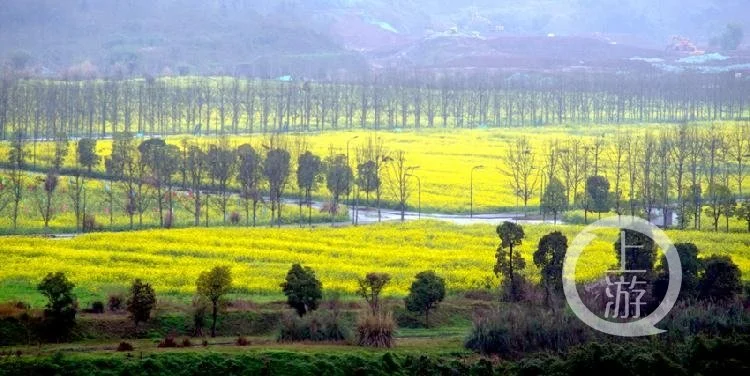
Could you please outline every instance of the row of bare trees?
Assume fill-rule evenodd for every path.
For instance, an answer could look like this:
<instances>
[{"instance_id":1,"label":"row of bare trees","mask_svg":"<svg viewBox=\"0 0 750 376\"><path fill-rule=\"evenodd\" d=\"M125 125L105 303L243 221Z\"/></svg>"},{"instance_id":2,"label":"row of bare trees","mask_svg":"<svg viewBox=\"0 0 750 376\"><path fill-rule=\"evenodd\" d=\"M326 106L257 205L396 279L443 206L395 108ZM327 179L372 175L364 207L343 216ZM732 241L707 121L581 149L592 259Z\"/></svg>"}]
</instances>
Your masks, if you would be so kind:
<instances>
[{"instance_id":1,"label":"row of bare trees","mask_svg":"<svg viewBox=\"0 0 750 376\"><path fill-rule=\"evenodd\" d=\"M216 78L178 78L90 81L23 80L6 77L0 80L0 139L7 139L13 130L23 131L28 137L52 139L60 131L76 137L100 137L122 132L155 135L194 133L209 134L233 134L263 132L312 131L327 129L357 128L378 129L436 127L468 128L571 123L617 123L705 121L748 117L747 93L750 81L734 74L703 75L698 73L621 75L591 73L511 74L483 72L463 74L400 72L373 75L355 80L335 82L289 82L220 77Z\"/></svg>"},{"instance_id":2,"label":"row of bare trees","mask_svg":"<svg viewBox=\"0 0 750 376\"><path fill-rule=\"evenodd\" d=\"M737 122L733 125L724 127L687 125L669 126L643 132L619 130L614 134L552 142L544 147L545 153L539 153L528 138L520 138L508 145L503 161L502 172L508 176L513 190L527 212L528 201L540 194L542 210L556 215L571 207L584 209L584 222L589 212L608 212L612 210L618 214L641 215L651 221L657 213L661 213L663 226L668 226L671 219L669 213L676 212L680 228L701 228L701 214L706 214L711 220L711 227L717 230L723 216L728 229L730 218L736 216L750 223L750 209L746 180L750 158L750 122Z\"/></svg>"},{"instance_id":3,"label":"row of bare trees","mask_svg":"<svg viewBox=\"0 0 750 376\"><path fill-rule=\"evenodd\" d=\"M231 145L228 138L222 137L216 142L206 142L183 139L179 144L170 144L159 138L140 139L129 133L114 134L110 155L98 155L96 139L83 138L75 142L75 165L64 165L65 157L68 153L69 139L63 134L57 134L53 151L44 157L46 175L32 178L27 175L29 142L20 134L14 134L6 166L8 181L0 176L0 212L11 205L14 230L19 216L19 208L28 188L43 220L45 231L49 229L49 222L59 212L56 197L61 175L69 175L66 193L75 212L76 230L91 230L93 218L87 211L86 179L92 177L105 178L104 192L97 192L108 208L110 225L114 224L114 213L119 211L128 216L130 229L144 225L144 214L151 210L159 211L159 227L172 227L175 222L175 204L193 214L193 226L209 225L211 208L220 213L224 225L228 221L239 222L239 214L230 210L230 199L236 197L245 213L246 225L256 226L258 205L269 205L271 212L271 225L281 226L284 197L295 194L289 191L294 185L290 180L296 176L300 227L304 220L303 205L307 205L307 223L312 224L313 195L324 185L330 195L330 206L326 206L333 225L342 200L348 198L356 213L362 197L369 206L374 195L379 218L383 189L387 188L400 210L403 221L410 190L409 172L412 168L406 164L406 155L403 151L387 152L379 138L371 137L354 149L353 156L332 145L328 156L322 158L311 151L304 136L291 140L279 135L272 135L256 146L249 144ZM103 160L105 168L103 172L94 168ZM176 199L178 194L188 199Z\"/></svg>"}]
</instances>

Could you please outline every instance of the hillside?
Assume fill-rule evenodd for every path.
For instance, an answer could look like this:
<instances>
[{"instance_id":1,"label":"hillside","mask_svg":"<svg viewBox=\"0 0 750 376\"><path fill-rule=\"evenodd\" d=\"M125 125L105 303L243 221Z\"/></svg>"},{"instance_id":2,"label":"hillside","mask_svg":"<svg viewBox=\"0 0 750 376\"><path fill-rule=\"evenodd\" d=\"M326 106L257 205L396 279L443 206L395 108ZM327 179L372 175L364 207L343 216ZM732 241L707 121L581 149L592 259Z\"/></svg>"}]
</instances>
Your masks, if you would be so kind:
<instances>
[{"instance_id":1,"label":"hillside","mask_svg":"<svg viewBox=\"0 0 750 376\"><path fill-rule=\"evenodd\" d=\"M51 0L6 0L0 7L0 59L9 66L36 76L97 75L116 76L182 74L235 74L268 77L288 75L329 79L342 73L357 74L373 67L527 67L533 69L568 68L582 61L597 61L599 65L609 64L608 60L639 56L658 57L673 35L682 35L694 41L703 49L730 22L748 23L736 15L747 14L748 5L739 0L687 1L668 0L654 4L644 0L614 1L568 0L564 1L532 0L521 2L478 0L467 2L453 2L444 0L376 1L344 0L283 1L215 0L210 1L132 0L74 0L63 2Z\"/></svg>"}]
</instances>

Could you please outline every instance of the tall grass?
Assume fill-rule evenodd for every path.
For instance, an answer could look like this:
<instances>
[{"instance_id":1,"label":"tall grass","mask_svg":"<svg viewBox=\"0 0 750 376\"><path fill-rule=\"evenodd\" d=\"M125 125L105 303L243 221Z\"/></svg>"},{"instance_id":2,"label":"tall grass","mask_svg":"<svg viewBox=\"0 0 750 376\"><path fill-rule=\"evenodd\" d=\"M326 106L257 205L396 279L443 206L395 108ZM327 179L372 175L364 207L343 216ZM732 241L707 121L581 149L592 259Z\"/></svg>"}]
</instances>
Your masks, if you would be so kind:
<instances>
[{"instance_id":1,"label":"tall grass","mask_svg":"<svg viewBox=\"0 0 750 376\"><path fill-rule=\"evenodd\" d=\"M498 354L504 356L517 356L527 353L545 350L549 351L562 352L573 346L584 343L593 337L592 330L570 313L562 312L558 313L538 307L533 307L515 304L506 306L476 315L472 331L465 344L467 348L486 354Z\"/></svg>"},{"instance_id":2,"label":"tall grass","mask_svg":"<svg viewBox=\"0 0 750 376\"><path fill-rule=\"evenodd\" d=\"M357 322L358 345L363 346L386 348L391 348L394 344L394 334L396 329L396 325L391 312L379 312L375 313L365 310L360 315Z\"/></svg>"}]
</instances>

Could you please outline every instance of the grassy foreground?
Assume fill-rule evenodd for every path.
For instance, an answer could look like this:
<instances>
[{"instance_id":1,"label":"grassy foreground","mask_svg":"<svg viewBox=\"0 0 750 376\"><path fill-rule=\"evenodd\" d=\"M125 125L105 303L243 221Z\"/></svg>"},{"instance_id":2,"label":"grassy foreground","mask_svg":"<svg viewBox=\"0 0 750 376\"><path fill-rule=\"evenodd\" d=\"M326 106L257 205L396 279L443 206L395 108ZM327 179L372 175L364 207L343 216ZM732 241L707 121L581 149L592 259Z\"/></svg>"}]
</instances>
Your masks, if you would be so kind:
<instances>
[{"instance_id":1,"label":"grassy foreground","mask_svg":"<svg viewBox=\"0 0 750 376\"><path fill-rule=\"evenodd\" d=\"M389 272L393 279L384 292L385 296L404 296L416 273L432 269L445 278L448 291L454 292L493 287L499 283L492 272L498 239L491 225L462 226L430 221L387 223L362 227L301 229L297 228L230 228L154 230L119 233L96 233L65 240L58 240L39 237L2 237L3 266L0 270L0 301L21 300L40 308L44 300L34 287L47 272L64 271L76 285L76 291L82 304L106 299L108 293L123 291L134 278L141 278L152 283L160 297L188 301L194 293L196 279L201 272L217 265L230 265L233 275L234 297L264 301L283 298L279 286L291 264L302 263L314 268L326 292L339 291L346 297L354 294L358 278L371 271ZM740 267L746 279L750 274L750 235L678 231L667 231L674 242L694 242L701 251L701 257L713 254L729 255ZM605 270L615 264L615 254L612 245L617 236L616 229L604 233L585 250L579 262L578 277L582 279L601 278ZM556 230L562 231L571 240L583 227L577 226L528 225L521 253L527 260L526 274L532 279L539 279L531 260L531 255L543 235Z\"/></svg>"}]
</instances>

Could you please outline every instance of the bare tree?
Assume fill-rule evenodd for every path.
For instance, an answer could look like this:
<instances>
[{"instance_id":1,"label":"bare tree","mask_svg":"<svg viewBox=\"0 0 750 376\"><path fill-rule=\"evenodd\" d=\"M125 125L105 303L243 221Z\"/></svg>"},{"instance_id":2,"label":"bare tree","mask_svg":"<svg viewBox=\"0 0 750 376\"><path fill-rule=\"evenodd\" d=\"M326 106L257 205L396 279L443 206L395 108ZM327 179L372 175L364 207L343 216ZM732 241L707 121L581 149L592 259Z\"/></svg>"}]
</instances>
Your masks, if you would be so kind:
<instances>
[{"instance_id":1,"label":"bare tree","mask_svg":"<svg viewBox=\"0 0 750 376\"><path fill-rule=\"evenodd\" d=\"M187 146L187 154L183 163L187 172L190 191L193 201L193 207L192 212L194 216L194 226L199 226L201 217L202 207L202 198L203 180L207 172L208 159L206 154L200 146L192 144Z\"/></svg>"},{"instance_id":2,"label":"bare tree","mask_svg":"<svg viewBox=\"0 0 750 376\"><path fill-rule=\"evenodd\" d=\"M227 139L223 138L218 145L210 145L207 155L208 166L208 172L212 179L218 186L218 200L217 204L219 209L222 213L222 223L226 223L227 217L227 207L230 195L229 185L230 179L234 176L236 167L237 157L235 153L228 144Z\"/></svg>"},{"instance_id":3,"label":"bare tree","mask_svg":"<svg viewBox=\"0 0 750 376\"><path fill-rule=\"evenodd\" d=\"M409 174L416 167L407 165L406 153L402 150L397 150L388 161L388 179L390 192L393 195L397 202L401 217L401 221L405 220L406 203L410 195L409 184Z\"/></svg>"},{"instance_id":4,"label":"bare tree","mask_svg":"<svg viewBox=\"0 0 750 376\"><path fill-rule=\"evenodd\" d=\"M334 225L335 217L338 212L338 208L339 198L343 195L348 195L351 189L353 178L352 170L348 163L346 155L332 155L327 162L327 170L326 183L332 199L331 204L331 224Z\"/></svg>"},{"instance_id":5,"label":"bare tree","mask_svg":"<svg viewBox=\"0 0 750 376\"><path fill-rule=\"evenodd\" d=\"M701 196L701 170L703 163L705 141L695 126L689 126L686 130L687 135L686 144L688 169L690 182L689 192L690 196L686 204L690 206L691 215L694 221L694 228L699 230L702 209Z\"/></svg>"},{"instance_id":6,"label":"bare tree","mask_svg":"<svg viewBox=\"0 0 750 376\"><path fill-rule=\"evenodd\" d=\"M8 159L10 171L10 178L12 190L13 203L12 220L14 232L17 228L17 222L21 201L23 197L23 192L24 172L26 156L25 146L26 142L24 134L17 130L12 136L11 143L11 148L8 154Z\"/></svg>"},{"instance_id":7,"label":"bare tree","mask_svg":"<svg viewBox=\"0 0 750 376\"><path fill-rule=\"evenodd\" d=\"M734 176L738 187L739 195L743 197L743 184L745 176L746 160L750 158L750 122L741 123L736 123L735 125L730 131L728 142L728 154L732 161L736 163L736 167Z\"/></svg>"},{"instance_id":8,"label":"bare tree","mask_svg":"<svg viewBox=\"0 0 750 376\"><path fill-rule=\"evenodd\" d=\"M365 189L369 202L369 193L374 190L376 201L376 205L378 213L378 220L380 221L382 217L381 212L381 201L383 182L383 171L386 164L391 159L384 147L382 139L370 136L364 146L359 149L359 159L364 162L359 164L364 167L360 170L358 175L362 183L367 186L369 190ZM364 171L365 175L361 175Z\"/></svg>"},{"instance_id":9,"label":"bare tree","mask_svg":"<svg viewBox=\"0 0 750 376\"><path fill-rule=\"evenodd\" d=\"M636 202L637 184L639 175L639 171L641 166L639 162L639 153L643 145L643 138L634 135L630 135L625 141L625 148L627 165L627 169L629 188L629 193L628 195L629 199L630 215L635 217L637 201Z\"/></svg>"},{"instance_id":10,"label":"bare tree","mask_svg":"<svg viewBox=\"0 0 750 376\"><path fill-rule=\"evenodd\" d=\"M560 150L560 164L565 181L566 193L570 202L578 202L578 188L584 181L586 177L587 157L587 147L580 139L574 139L568 141L565 147Z\"/></svg>"},{"instance_id":11,"label":"bare tree","mask_svg":"<svg viewBox=\"0 0 750 376\"><path fill-rule=\"evenodd\" d=\"M608 155L614 179L614 203L615 212L619 215L623 215L622 201L623 187L622 185L627 165L627 155L628 139L630 138L630 134L621 131L617 131L613 146L609 151Z\"/></svg>"},{"instance_id":12,"label":"bare tree","mask_svg":"<svg viewBox=\"0 0 750 376\"><path fill-rule=\"evenodd\" d=\"M650 221L657 202L659 191L657 184L656 185L658 171L656 167L653 163L656 159L658 151L657 141L651 133L647 132L644 137L643 149L639 163L641 169L641 173L639 177L639 194L646 219Z\"/></svg>"},{"instance_id":13,"label":"bare tree","mask_svg":"<svg viewBox=\"0 0 750 376\"><path fill-rule=\"evenodd\" d=\"M670 179L670 167L673 161L672 156L672 148L673 141L668 130L662 130L659 134L656 147L657 149L656 158L651 162L655 165L656 189L659 190L655 194L662 208L662 227L666 228L668 224L669 205Z\"/></svg>"},{"instance_id":14,"label":"bare tree","mask_svg":"<svg viewBox=\"0 0 750 376\"><path fill-rule=\"evenodd\" d=\"M514 143L508 145L506 153L502 159L505 166L501 168L502 172L511 177L511 181L512 187L517 198L523 200L524 210L524 216L527 212L528 200L535 194L538 175L534 173L535 165L535 155L527 138L518 138Z\"/></svg>"},{"instance_id":15,"label":"bare tree","mask_svg":"<svg viewBox=\"0 0 750 376\"><path fill-rule=\"evenodd\" d=\"M241 193L241 198L245 201L246 222L249 226L250 217L249 212L250 202L252 202L252 227L256 225L258 203L262 198L261 192L262 166L262 162L260 154L249 144L243 144L238 147L237 152L239 158L238 169L238 181L240 185Z\"/></svg>"},{"instance_id":16,"label":"bare tree","mask_svg":"<svg viewBox=\"0 0 750 376\"><path fill-rule=\"evenodd\" d=\"M685 180L688 167L688 161L690 152L689 147L689 130L687 125L684 124L677 127L669 133L672 139L670 155L672 156L670 163L674 180L674 185L676 190L679 226L684 229L688 224L690 216L687 212L687 208L685 195L686 185Z\"/></svg>"},{"instance_id":17,"label":"bare tree","mask_svg":"<svg viewBox=\"0 0 750 376\"><path fill-rule=\"evenodd\" d=\"M275 220L279 228L281 223L281 198L287 182L290 171L290 161L291 157L288 151L280 147L269 149L264 161L263 170L269 184L269 193L272 211L272 225Z\"/></svg>"},{"instance_id":18,"label":"bare tree","mask_svg":"<svg viewBox=\"0 0 750 376\"><path fill-rule=\"evenodd\" d=\"M44 178L40 180L42 190L37 194L36 199L39 212L44 222L44 228L45 232L49 232L49 223L55 214L55 210L54 195L58 185L59 178L54 169L51 169ZM37 187L34 188L38 191Z\"/></svg>"},{"instance_id":19,"label":"bare tree","mask_svg":"<svg viewBox=\"0 0 750 376\"><path fill-rule=\"evenodd\" d=\"M304 191L304 200L307 204L308 208L308 225L311 225L312 217L312 200L311 195L317 184L321 179L322 165L320 157L308 151L305 152L298 157L297 178L297 184L301 191ZM300 218L301 216L302 197L300 197Z\"/></svg>"},{"instance_id":20,"label":"bare tree","mask_svg":"<svg viewBox=\"0 0 750 376\"><path fill-rule=\"evenodd\" d=\"M722 163L721 157L724 155L725 147L724 136L713 126L702 132L703 144L704 148L702 153L704 153L703 164L703 173L707 188L705 196L705 200L709 202L712 207L715 211L719 212L719 208L720 194L724 193L722 189L717 188L723 185L717 183L717 176L720 172L720 167ZM716 227L716 222L719 219L716 219L714 225ZM715 214L713 217L718 218Z\"/></svg>"}]
</instances>

